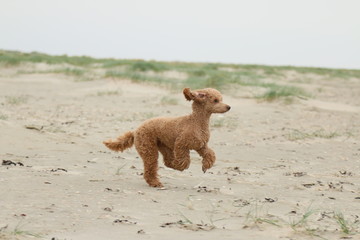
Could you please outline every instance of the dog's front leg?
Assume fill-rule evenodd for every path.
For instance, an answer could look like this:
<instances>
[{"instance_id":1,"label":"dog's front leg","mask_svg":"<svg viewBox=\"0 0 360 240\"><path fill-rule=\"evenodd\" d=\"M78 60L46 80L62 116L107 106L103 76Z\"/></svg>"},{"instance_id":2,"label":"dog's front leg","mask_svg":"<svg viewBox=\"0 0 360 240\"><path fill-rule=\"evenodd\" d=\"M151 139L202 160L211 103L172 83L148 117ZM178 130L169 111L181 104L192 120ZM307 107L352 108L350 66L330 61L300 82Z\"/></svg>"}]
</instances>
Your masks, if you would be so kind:
<instances>
[{"instance_id":1,"label":"dog's front leg","mask_svg":"<svg viewBox=\"0 0 360 240\"><path fill-rule=\"evenodd\" d=\"M198 150L197 151L199 155L203 158L202 163L202 169L204 173L210 168L214 165L216 159L215 152L206 145L204 147Z\"/></svg>"},{"instance_id":2,"label":"dog's front leg","mask_svg":"<svg viewBox=\"0 0 360 240\"><path fill-rule=\"evenodd\" d=\"M182 171L190 167L190 151L188 146L188 142L186 138L184 137L179 137L175 142L174 150L174 154L175 158L172 164L172 168L173 168L177 170Z\"/></svg>"}]
</instances>

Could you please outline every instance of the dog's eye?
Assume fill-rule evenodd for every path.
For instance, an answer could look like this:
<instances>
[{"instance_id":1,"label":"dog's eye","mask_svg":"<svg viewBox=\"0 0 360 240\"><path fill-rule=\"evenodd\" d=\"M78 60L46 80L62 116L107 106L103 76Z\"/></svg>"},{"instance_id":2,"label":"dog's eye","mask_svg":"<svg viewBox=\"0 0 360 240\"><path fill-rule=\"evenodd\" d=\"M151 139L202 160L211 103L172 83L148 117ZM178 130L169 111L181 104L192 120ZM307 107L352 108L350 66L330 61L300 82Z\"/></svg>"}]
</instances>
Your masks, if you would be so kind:
<instances>
[{"instance_id":1,"label":"dog's eye","mask_svg":"<svg viewBox=\"0 0 360 240\"><path fill-rule=\"evenodd\" d=\"M215 98L214 103L218 103L219 101L220 100L216 99Z\"/></svg>"}]
</instances>

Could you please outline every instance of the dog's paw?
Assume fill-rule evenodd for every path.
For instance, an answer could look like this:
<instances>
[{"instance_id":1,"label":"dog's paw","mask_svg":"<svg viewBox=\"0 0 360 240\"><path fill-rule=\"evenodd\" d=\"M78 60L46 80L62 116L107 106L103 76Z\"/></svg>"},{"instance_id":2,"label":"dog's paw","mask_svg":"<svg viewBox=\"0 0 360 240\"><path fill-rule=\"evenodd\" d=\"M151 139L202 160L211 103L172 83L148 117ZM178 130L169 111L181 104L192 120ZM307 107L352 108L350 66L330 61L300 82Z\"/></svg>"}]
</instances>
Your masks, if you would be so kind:
<instances>
[{"instance_id":1,"label":"dog's paw","mask_svg":"<svg viewBox=\"0 0 360 240\"><path fill-rule=\"evenodd\" d=\"M209 161L203 160L202 163L202 170L204 173L214 165L214 161Z\"/></svg>"},{"instance_id":2,"label":"dog's paw","mask_svg":"<svg viewBox=\"0 0 360 240\"><path fill-rule=\"evenodd\" d=\"M149 182L149 186L157 188L163 188L164 187L162 183L157 181L156 183L155 181L150 183Z\"/></svg>"}]
</instances>

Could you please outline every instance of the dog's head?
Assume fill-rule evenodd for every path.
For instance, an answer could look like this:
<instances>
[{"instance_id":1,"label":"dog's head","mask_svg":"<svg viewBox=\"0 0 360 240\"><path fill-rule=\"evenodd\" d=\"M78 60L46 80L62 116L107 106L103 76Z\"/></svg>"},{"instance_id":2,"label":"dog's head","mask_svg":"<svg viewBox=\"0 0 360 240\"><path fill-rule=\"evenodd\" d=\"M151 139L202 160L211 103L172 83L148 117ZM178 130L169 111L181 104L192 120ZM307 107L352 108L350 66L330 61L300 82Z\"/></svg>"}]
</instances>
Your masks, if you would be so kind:
<instances>
[{"instance_id":1,"label":"dog's head","mask_svg":"<svg viewBox=\"0 0 360 240\"><path fill-rule=\"evenodd\" d=\"M222 102L222 97L221 93L217 90L212 88L208 88L197 90L191 91L190 88L185 88L183 91L185 98L189 101L193 100L195 105L199 105L204 111L212 113L224 113L230 110L230 106Z\"/></svg>"}]
</instances>

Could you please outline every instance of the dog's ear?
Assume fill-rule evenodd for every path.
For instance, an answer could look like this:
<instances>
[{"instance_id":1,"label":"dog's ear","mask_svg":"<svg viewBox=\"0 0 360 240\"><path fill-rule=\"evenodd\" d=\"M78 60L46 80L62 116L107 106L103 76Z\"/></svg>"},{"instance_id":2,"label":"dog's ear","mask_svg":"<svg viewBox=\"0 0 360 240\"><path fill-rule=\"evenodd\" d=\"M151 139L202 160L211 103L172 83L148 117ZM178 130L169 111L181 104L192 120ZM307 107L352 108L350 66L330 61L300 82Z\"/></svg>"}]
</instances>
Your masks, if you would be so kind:
<instances>
[{"instance_id":1,"label":"dog's ear","mask_svg":"<svg viewBox=\"0 0 360 240\"><path fill-rule=\"evenodd\" d=\"M194 101L201 102L206 98L207 94L204 92L199 91L201 90L197 91L191 91L190 88L185 88L183 91L185 98L189 101L193 100Z\"/></svg>"},{"instance_id":2,"label":"dog's ear","mask_svg":"<svg viewBox=\"0 0 360 240\"><path fill-rule=\"evenodd\" d=\"M184 88L183 91L183 93L185 97L188 101L194 100L194 95L191 91L190 88Z\"/></svg>"},{"instance_id":3,"label":"dog's ear","mask_svg":"<svg viewBox=\"0 0 360 240\"><path fill-rule=\"evenodd\" d=\"M195 97L199 100L204 99L206 97L206 93L200 92L196 92L196 93Z\"/></svg>"}]
</instances>

